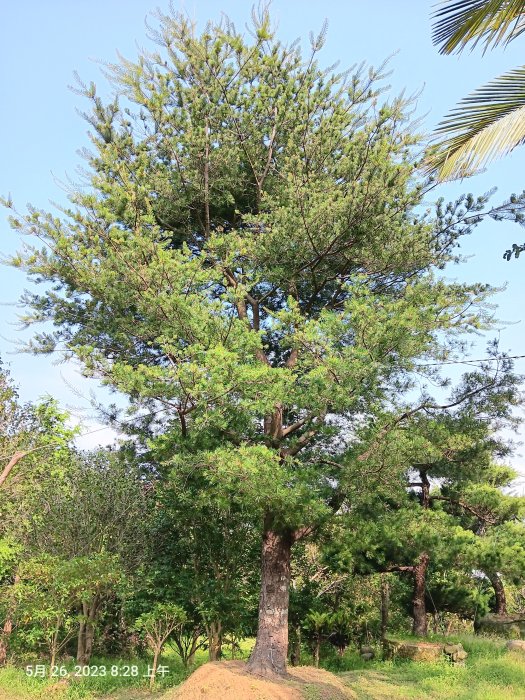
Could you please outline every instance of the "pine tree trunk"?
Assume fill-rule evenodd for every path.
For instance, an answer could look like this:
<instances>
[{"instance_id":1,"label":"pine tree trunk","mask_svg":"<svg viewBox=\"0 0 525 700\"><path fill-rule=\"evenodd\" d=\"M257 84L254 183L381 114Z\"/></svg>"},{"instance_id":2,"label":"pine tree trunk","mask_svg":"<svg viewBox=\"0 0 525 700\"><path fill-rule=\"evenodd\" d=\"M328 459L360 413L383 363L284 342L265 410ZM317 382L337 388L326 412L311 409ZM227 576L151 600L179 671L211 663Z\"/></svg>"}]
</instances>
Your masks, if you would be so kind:
<instances>
[{"instance_id":1,"label":"pine tree trunk","mask_svg":"<svg viewBox=\"0 0 525 700\"><path fill-rule=\"evenodd\" d=\"M288 645L288 617L291 549L293 538L292 532L279 533L267 528L263 538L261 569L261 589L259 607L258 629L256 643L247 665L247 669L250 673L266 677L285 676Z\"/></svg>"},{"instance_id":2,"label":"pine tree trunk","mask_svg":"<svg viewBox=\"0 0 525 700\"><path fill-rule=\"evenodd\" d=\"M417 636L427 636L428 631L425 600L426 574L429 563L429 555L425 552L420 555L418 564L414 568L414 584L412 601L413 615L413 622L412 633Z\"/></svg>"},{"instance_id":3,"label":"pine tree trunk","mask_svg":"<svg viewBox=\"0 0 525 700\"><path fill-rule=\"evenodd\" d=\"M507 604L505 591L503 583L501 578L497 572L493 574L489 574L488 577L491 583L494 590L496 604L495 609L495 613L499 615L507 615Z\"/></svg>"}]
</instances>

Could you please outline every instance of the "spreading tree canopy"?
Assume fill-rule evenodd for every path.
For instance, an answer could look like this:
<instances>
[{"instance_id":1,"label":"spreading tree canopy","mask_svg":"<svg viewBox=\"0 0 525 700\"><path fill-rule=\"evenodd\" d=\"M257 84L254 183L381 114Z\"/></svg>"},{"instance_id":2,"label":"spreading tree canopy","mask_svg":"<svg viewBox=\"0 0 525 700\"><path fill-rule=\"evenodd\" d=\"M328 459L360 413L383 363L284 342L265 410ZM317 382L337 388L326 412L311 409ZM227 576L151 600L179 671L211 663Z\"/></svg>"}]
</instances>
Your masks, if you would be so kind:
<instances>
[{"instance_id":1,"label":"spreading tree canopy","mask_svg":"<svg viewBox=\"0 0 525 700\"><path fill-rule=\"evenodd\" d=\"M46 352L58 348L81 359L87 372L129 396L136 407L149 409L153 446L180 484L189 479L222 503L230 501L258 515L262 531L262 577L258 638L248 668L264 675L285 673L291 545L320 526L344 501L347 485L359 478L360 461L353 448L353 428L372 422L379 410L404 413L404 398L429 365L461 347L460 333L484 326L487 286L446 282L439 271L454 258L458 237L470 231L483 202L468 197L431 215L422 205L426 185L418 176L420 144L410 124L410 108L402 98L382 102L381 73L363 67L340 72L320 67L317 57L325 36L312 37L310 50L305 57L296 43L286 46L274 36L266 10L255 16L249 36L242 36L228 19L207 26L200 35L185 17L161 14L153 37L160 49L106 67L115 90L114 99L103 101L94 84L79 86L93 107L86 116L92 128L84 186L72 193L70 206L55 214L33 209L13 216L12 225L38 241L13 260L34 278L48 283L41 294L25 297L32 310L28 321L52 321L55 330L37 336L32 348Z\"/></svg>"}]
</instances>

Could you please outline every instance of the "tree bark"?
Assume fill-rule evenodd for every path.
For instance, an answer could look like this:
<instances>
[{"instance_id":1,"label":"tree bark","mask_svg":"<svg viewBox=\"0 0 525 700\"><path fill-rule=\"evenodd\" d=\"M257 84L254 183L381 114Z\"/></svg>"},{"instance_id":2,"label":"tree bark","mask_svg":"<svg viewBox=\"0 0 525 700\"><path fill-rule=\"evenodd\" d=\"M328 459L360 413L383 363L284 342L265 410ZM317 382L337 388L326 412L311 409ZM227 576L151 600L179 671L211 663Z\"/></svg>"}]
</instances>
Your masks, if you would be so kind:
<instances>
[{"instance_id":1,"label":"tree bark","mask_svg":"<svg viewBox=\"0 0 525 700\"><path fill-rule=\"evenodd\" d=\"M16 605L14 597L11 597L11 601L8 605L3 627L0 636L0 666L5 665L7 661L7 655L9 647L10 638L14 625L13 618ZM20 582L20 576L16 572L13 578L13 582L15 585Z\"/></svg>"},{"instance_id":2,"label":"tree bark","mask_svg":"<svg viewBox=\"0 0 525 700\"><path fill-rule=\"evenodd\" d=\"M0 474L0 488L7 479L9 475L12 470L21 459L27 455L27 452L17 451L12 457Z\"/></svg>"},{"instance_id":3,"label":"tree bark","mask_svg":"<svg viewBox=\"0 0 525 700\"><path fill-rule=\"evenodd\" d=\"M219 660L222 654L222 625L221 620L210 623L208 631L208 658L210 662Z\"/></svg>"},{"instance_id":4,"label":"tree bark","mask_svg":"<svg viewBox=\"0 0 525 700\"><path fill-rule=\"evenodd\" d=\"M301 628L299 624L295 628L295 644L292 652L290 660L291 660L292 666L300 665L301 653Z\"/></svg>"},{"instance_id":5,"label":"tree bark","mask_svg":"<svg viewBox=\"0 0 525 700\"><path fill-rule=\"evenodd\" d=\"M389 615L389 584L385 574L381 574L381 640L384 640L386 635L388 625Z\"/></svg>"},{"instance_id":6,"label":"tree bark","mask_svg":"<svg viewBox=\"0 0 525 700\"><path fill-rule=\"evenodd\" d=\"M79 665L87 665L86 659L85 648L85 632L86 624L85 620L81 620L79 625L79 629L77 639L77 649L76 660Z\"/></svg>"},{"instance_id":7,"label":"tree bark","mask_svg":"<svg viewBox=\"0 0 525 700\"><path fill-rule=\"evenodd\" d=\"M50 663L51 671L53 671L56 664L56 659L58 651L59 645L58 641L62 620L58 618L53 634L51 641L50 650Z\"/></svg>"},{"instance_id":8,"label":"tree bark","mask_svg":"<svg viewBox=\"0 0 525 700\"><path fill-rule=\"evenodd\" d=\"M186 668L191 666L194 664L195 660L196 651L200 648L199 639L201 635L200 629L195 629L193 632L193 636L190 649L185 663L183 664Z\"/></svg>"},{"instance_id":9,"label":"tree bark","mask_svg":"<svg viewBox=\"0 0 525 700\"><path fill-rule=\"evenodd\" d=\"M439 615L438 612L434 612L432 616L433 620L433 633L437 635L439 633L440 621Z\"/></svg>"},{"instance_id":10,"label":"tree bark","mask_svg":"<svg viewBox=\"0 0 525 700\"><path fill-rule=\"evenodd\" d=\"M100 599L96 595L90 603L83 603L83 618L80 623L77 645L77 653L76 660L79 665L88 665L90 661L93 649L95 627L95 623L100 606Z\"/></svg>"},{"instance_id":11,"label":"tree bark","mask_svg":"<svg viewBox=\"0 0 525 700\"><path fill-rule=\"evenodd\" d=\"M414 578L414 584L412 601L413 615L413 622L412 633L417 636L427 636L428 630L425 601L426 575L430 559L429 555L425 551L420 555L418 564L414 568L413 574Z\"/></svg>"},{"instance_id":12,"label":"tree bark","mask_svg":"<svg viewBox=\"0 0 525 700\"><path fill-rule=\"evenodd\" d=\"M158 646L154 650L153 665L151 670L150 681L149 685L151 691L154 687L156 678L156 676L158 665L158 661L162 647Z\"/></svg>"},{"instance_id":13,"label":"tree bark","mask_svg":"<svg viewBox=\"0 0 525 700\"><path fill-rule=\"evenodd\" d=\"M489 579L494 590L496 604L495 609L495 613L499 615L507 615L507 604L505 591L503 583L499 573L487 574Z\"/></svg>"},{"instance_id":14,"label":"tree bark","mask_svg":"<svg viewBox=\"0 0 525 700\"><path fill-rule=\"evenodd\" d=\"M10 637L13 627L13 623L9 612L9 615L5 621L3 627L0 637L0 666L6 665L7 660L7 654L9 646L9 641Z\"/></svg>"},{"instance_id":15,"label":"tree bark","mask_svg":"<svg viewBox=\"0 0 525 700\"><path fill-rule=\"evenodd\" d=\"M321 639L320 635L315 638L314 647L314 653L313 655L314 665L317 669L319 667L320 653Z\"/></svg>"},{"instance_id":16,"label":"tree bark","mask_svg":"<svg viewBox=\"0 0 525 700\"><path fill-rule=\"evenodd\" d=\"M419 471L421 480L421 505L427 510L430 506L430 481L429 481L426 469L421 468Z\"/></svg>"},{"instance_id":17,"label":"tree bark","mask_svg":"<svg viewBox=\"0 0 525 700\"><path fill-rule=\"evenodd\" d=\"M266 527L263 538L261 565L261 589L259 607L258 629L256 643L247 665L247 669L250 673L266 677L286 677L286 665L288 645L288 616L291 549L294 539L292 532L278 533Z\"/></svg>"}]
</instances>

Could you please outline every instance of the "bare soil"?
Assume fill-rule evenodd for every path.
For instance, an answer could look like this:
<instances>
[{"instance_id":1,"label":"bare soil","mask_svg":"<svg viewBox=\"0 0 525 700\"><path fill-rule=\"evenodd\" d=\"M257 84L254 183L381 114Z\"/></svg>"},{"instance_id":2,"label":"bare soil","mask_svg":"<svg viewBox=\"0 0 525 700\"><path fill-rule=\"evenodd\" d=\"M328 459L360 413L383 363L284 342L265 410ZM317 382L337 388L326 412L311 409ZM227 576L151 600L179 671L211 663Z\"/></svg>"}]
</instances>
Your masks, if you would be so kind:
<instances>
[{"instance_id":1,"label":"bare soil","mask_svg":"<svg viewBox=\"0 0 525 700\"><path fill-rule=\"evenodd\" d=\"M346 700L357 697L336 676L324 670L311 667L303 667L289 668L289 679L269 680L250 675L245 671L245 663L240 661L206 663L198 669L180 686L164 695L162 700L302 700L306 699L325 700Z\"/></svg>"}]
</instances>

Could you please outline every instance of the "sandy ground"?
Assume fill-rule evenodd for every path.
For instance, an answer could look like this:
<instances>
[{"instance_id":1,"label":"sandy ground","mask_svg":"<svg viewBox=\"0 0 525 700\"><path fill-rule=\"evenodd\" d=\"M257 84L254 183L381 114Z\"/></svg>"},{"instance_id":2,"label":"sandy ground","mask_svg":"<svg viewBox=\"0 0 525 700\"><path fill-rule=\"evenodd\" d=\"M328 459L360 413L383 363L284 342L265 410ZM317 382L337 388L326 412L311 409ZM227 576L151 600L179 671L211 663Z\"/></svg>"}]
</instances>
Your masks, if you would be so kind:
<instances>
[{"instance_id":1,"label":"sandy ground","mask_svg":"<svg viewBox=\"0 0 525 700\"><path fill-rule=\"evenodd\" d=\"M346 700L356 696L339 679L329 672L311 667L299 667L289 669L290 679L281 681L268 681L246 674L245 663L241 661L207 663L196 670L184 684L164 695L162 700L303 700L305 693L315 691L317 700Z\"/></svg>"}]
</instances>

